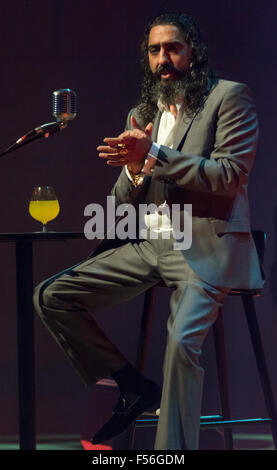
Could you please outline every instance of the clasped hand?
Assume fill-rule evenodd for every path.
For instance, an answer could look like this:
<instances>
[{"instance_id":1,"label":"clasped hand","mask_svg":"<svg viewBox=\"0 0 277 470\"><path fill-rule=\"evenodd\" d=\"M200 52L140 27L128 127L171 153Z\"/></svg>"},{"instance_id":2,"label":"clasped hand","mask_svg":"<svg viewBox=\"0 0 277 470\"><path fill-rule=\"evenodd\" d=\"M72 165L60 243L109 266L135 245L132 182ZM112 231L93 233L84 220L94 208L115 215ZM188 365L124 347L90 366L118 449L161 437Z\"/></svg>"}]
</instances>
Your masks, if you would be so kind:
<instances>
[{"instance_id":1,"label":"clasped hand","mask_svg":"<svg viewBox=\"0 0 277 470\"><path fill-rule=\"evenodd\" d=\"M151 136L152 130L152 123L149 123L144 130L139 125L133 115L131 118L131 122L133 129L124 132L117 137L116 138L108 137L103 140L106 145L101 145L97 147L99 153L99 157L105 159L110 166L122 166L127 165L136 172L141 169L152 144Z\"/></svg>"}]
</instances>

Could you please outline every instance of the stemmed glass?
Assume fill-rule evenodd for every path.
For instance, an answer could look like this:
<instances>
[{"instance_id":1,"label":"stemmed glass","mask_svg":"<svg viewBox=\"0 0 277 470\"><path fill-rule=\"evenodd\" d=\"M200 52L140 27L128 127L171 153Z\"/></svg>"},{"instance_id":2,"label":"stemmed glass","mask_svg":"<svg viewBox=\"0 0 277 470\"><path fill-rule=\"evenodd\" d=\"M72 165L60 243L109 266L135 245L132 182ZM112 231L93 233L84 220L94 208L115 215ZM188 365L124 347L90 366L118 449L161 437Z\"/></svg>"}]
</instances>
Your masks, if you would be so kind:
<instances>
[{"instance_id":1,"label":"stemmed glass","mask_svg":"<svg viewBox=\"0 0 277 470\"><path fill-rule=\"evenodd\" d=\"M49 186L39 186L34 188L29 205L29 212L32 217L36 220L42 222L42 232L47 232L46 226L47 222L56 218L60 211L59 202L57 198L53 187Z\"/></svg>"}]
</instances>

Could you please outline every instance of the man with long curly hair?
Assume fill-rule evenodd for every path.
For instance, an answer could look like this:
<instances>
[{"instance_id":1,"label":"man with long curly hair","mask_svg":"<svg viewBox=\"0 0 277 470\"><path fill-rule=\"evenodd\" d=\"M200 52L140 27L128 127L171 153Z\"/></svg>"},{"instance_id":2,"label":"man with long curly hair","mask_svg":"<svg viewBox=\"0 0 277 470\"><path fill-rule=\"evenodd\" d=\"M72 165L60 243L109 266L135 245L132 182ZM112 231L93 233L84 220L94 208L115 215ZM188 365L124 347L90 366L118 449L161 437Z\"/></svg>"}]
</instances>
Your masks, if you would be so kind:
<instances>
[{"instance_id":1,"label":"man with long curly hair","mask_svg":"<svg viewBox=\"0 0 277 470\"><path fill-rule=\"evenodd\" d=\"M203 342L226 296L232 288L260 288L263 283L257 255L250 231L247 184L257 145L258 129L255 107L250 92L245 85L218 78L210 65L206 48L197 25L192 18L184 14L164 14L155 19L146 29L142 47L142 59L144 70L141 98L138 104L129 114L125 131L117 137L104 139L104 145L98 146L99 156L111 166L122 166L122 170L112 192L117 205L128 204L138 209L140 205L153 203L157 209L153 214L145 214L145 224L149 229L150 218L156 220L156 236L141 238L114 241L109 236L87 260L41 284L35 294L36 308L42 319L86 383L91 384L106 376L112 376L119 386L120 398L110 419L94 436L93 443L104 442L123 432L143 411L160 404L160 414L154 449L198 449L198 444L204 371L198 362ZM168 332L163 371L164 377L162 390L148 378L141 375L101 331L93 317L94 311L135 297L162 280L172 290L167 328ZM192 243L184 249L176 247L172 207L180 203L180 219L184 227L186 218L185 207L192 205ZM160 212L165 204L170 208L167 217L160 217Z\"/></svg>"}]
</instances>

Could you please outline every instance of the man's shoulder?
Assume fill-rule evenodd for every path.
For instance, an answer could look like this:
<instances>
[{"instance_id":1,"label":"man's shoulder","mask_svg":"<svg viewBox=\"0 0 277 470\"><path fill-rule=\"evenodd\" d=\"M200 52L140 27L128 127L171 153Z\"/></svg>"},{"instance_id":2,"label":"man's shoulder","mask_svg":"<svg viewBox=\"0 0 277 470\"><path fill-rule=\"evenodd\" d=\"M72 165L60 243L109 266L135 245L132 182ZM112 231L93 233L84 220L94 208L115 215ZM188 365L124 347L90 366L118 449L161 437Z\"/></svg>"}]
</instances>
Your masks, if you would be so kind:
<instances>
[{"instance_id":1,"label":"man's shoulder","mask_svg":"<svg viewBox=\"0 0 277 470\"><path fill-rule=\"evenodd\" d=\"M212 108L213 109L220 107L224 103L230 104L233 106L249 103L253 104L254 102L253 94L252 93L248 86L244 83L223 79L219 79L215 85L212 89L206 101L205 106L207 110Z\"/></svg>"},{"instance_id":2,"label":"man's shoulder","mask_svg":"<svg viewBox=\"0 0 277 470\"><path fill-rule=\"evenodd\" d=\"M245 92L249 93L250 92L249 88L245 83L233 81L225 79L220 78L212 89L211 94L217 95L221 95L222 96L229 93L234 93Z\"/></svg>"}]
</instances>

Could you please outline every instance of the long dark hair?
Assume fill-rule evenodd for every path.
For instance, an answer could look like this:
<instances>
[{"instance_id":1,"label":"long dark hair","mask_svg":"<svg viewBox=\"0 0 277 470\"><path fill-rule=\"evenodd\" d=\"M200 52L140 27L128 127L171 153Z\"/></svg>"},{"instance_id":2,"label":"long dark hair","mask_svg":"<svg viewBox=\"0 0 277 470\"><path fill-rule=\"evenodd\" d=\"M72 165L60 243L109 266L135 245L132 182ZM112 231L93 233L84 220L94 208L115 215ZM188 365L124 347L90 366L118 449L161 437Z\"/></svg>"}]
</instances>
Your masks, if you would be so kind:
<instances>
[{"instance_id":1,"label":"long dark hair","mask_svg":"<svg viewBox=\"0 0 277 470\"><path fill-rule=\"evenodd\" d=\"M142 85L141 95L138 107L138 117L142 125L146 125L148 122L152 121L157 111L157 102L153 100L151 90L155 81L149 65L148 52L148 39L150 31L154 26L163 25L175 25L183 34L185 39L191 47L192 52L190 73L186 76L186 82L185 105L187 114L192 115L199 110L203 106L204 100L213 85L217 80L216 75L211 66L207 51L207 48L203 41L201 33L198 26L193 18L183 13L167 13L159 16L146 27L143 40L141 44L141 59L144 75Z\"/></svg>"}]
</instances>

